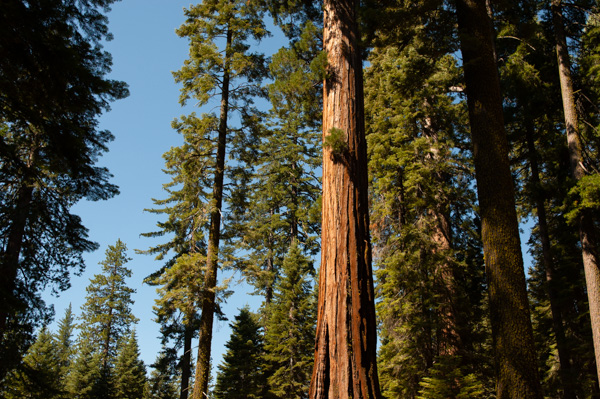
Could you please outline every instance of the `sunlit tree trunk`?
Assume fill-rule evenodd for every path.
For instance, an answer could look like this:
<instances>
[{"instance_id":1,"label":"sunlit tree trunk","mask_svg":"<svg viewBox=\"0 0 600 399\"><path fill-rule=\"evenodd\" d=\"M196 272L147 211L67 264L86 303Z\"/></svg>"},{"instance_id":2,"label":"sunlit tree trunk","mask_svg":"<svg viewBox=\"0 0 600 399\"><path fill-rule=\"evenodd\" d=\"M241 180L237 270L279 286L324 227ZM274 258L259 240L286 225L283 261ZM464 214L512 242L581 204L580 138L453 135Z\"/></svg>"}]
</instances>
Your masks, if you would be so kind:
<instances>
[{"instance_id":1,"label":"sunlit tree trunk","mask_svg":"<svg viewBox=\"0 0 600 399\"><path fill-rule=\"evenodd\" d=\"M208 385L210 374L210 365L213 323L216 304L216 291L218 263L218 256L220 237L221 211L222 205L226 147L228 110L229 106L229 84L230 78L229 65L229 56L226 55L222 83L222 91L215 170L212 200L210 206L210 222L205 281L201 312L198 354L193 395L193 399L200 399L208 396ZM229 54L232 41L232 30L228 27L225 52Z\"/></svg>"},{"instance_id":2,"label":"sunlit tree trunk","mask_svg":"<svg viewBox=\"0 0 600 399\"><path fill-rule=\"evenodd\" d=\"M561 0L553 0L551 4L554 28L563 106L570 160L570 171L573 178L578 181L586 174L582 162L582 146L580 141L571 73L571 65L564 28ZM592 219L588 212L583 211L579 217L578 224L587 289L590 315L591 320L597 373L600 381L600 270L597 257L597 240Z\"/></svg>"},{"instance_id":3,"label":"sunlit tree trunk","mask_svg":"<svg viewBox=\"0 0 600 399\"><path fill-rule=\"evenodd\" d=\"M322 398L381 398L376 365L376 341L374 297L371 263L368 211L366 142L365 137L362 68L360 53L358 48L357 1L347 0L340 1L326 0L324 4L324 48L328 55L327 77L324 83L323 120L324 149L323 157L322 240L315 361L309 395L311 399Z\"/></svg>"},{"instance_id":4,"label":"sunlit tree trunk","mask_svg":"<svg viewBox=\"0 0 600 399\"><path fill-rule=\"evenodd\" d=\"M478 195L482 227L482 237L488 284L497 385L497 398L502 399L542 399L537 367L534 342L527 293L514 196L514 189L508 157L508 145L504 126L502 104L497 66L495 61L492 28L484 0L456 0L456 9L466 85Z\"/></svg>"}]
</instances>

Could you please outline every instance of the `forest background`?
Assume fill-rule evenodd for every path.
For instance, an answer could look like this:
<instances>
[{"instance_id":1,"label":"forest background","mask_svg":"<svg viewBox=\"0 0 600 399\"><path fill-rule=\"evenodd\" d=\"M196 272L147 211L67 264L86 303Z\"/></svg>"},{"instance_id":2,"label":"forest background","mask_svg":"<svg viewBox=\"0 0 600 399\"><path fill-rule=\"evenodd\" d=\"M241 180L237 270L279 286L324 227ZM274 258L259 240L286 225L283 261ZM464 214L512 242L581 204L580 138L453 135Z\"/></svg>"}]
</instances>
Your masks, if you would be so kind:
<instances>
[{"instance_id":1,"label":"forest background","mask_svg":"<svg viewBox=\"0 0 600 399\"><path fill-rule=\"evenodd\" d=\"M364 8L365 39L374 43L366 73L366 107L371 177L372 226L381 333L380 374L386 395L402 397L430 396L485 397L492 392L491 347L478 220L462 79L449 9L436 2L421 2L411 11L383 1L395 15L391 22L407 18L407 29L387 27L377 14L381 10ZM549 397L564 389L564 398L578 390L597 397L598 388L591 357L587 304L573 221L582 209L597 217L597 121L598 3L563 4L574 62L585 155L581 163L591 178L571 192L562 133L556 68L548 4L524 1L518 9L500 1L494 11L499 66L504 93L504 107L519 213L524 220L540 211L540 197L546 200L556 263L555 283L549 282L547 263L540 245L541 228L533 230L531 271L528 276L538 363L545 392ZM159 330L147 325L154 288L142 285L141 280L156 269L150 257L134 253L165 241L140 238L139 234L155 231L156 215L141 210L160 207L166 193L159 187L170 180L161 173L160 156L170 147L182 144L168 124L177 116L194 110L192 104L182 110L176 102L180 94L169 73L182 67L189 45L171 32L182 23L173 8L166 12L158 7L146 16L136 12L132 24L133 2L117 2L109 16L115 40L105 46L115 59L111 77L128 82L131 96L112 105L113 110L102 117L101 128L109 129L117 138L99 164L111 170L122 194L105 202L80 203L74 209L102 249L86 255L87 273L71 281L74 288L62 294L59 302L45 295L49 303L57 303L57 319L70 301L76 315L89 277L100 271L96 265L108 255L103 250L118 238L127 244L134 277L126 283L137 290L133 314L144 322L136 327L144 354ZM310 270L294 243L299 238L305 252L315 257L314 228L306 202L285 204L291 223L291 246L261 259L261 247L251 247L252 240L271 244L271 239L251 217L266 210L254 209L248 214L236 214L235 202L227 211L233 219L225 221L249 234L236 242L271 267L274 259L281 271L252 269L250 263L239 262L267 302L273 300L274 281L282 282L292 263ZM259 162L256 177L232 168L237 184L248 178L258 199L261 193L273 194L260 176L270 154L249 144L264 158L254 159L244 149L242 135L231 143L240 164L248 160ZM554 341L554 303L549 303L545 289L560 287L560 313L564 319L566 337L557 337L558 353ZM202 90L192 86L194 69L185 67L177 74L190 103L205 101ZM229 288L236 292L222 309L230 320L248 300L248 288L234 284ZM290 126L277 122L244 125L264 140L278 137L262 127L285 130ZM324 143L340 161L346 149L333 129ZM174 125L185 138L182 149L195 137L188 128L197 121L183 118ZM268 54L284 44L277 35L255 47ZM307 179L291 184L293 200L305 182L315 177L309 171ZM225 322L218 322L214 338L230 336ZM563 363L560 346L567 339L572 358ZM294 50L310 59L313 48L299 46ZM195 30L183 26L178 34L194 38ZM263 307L262 322L276 316ZM140 20L154 22L147 31L137 24ZM272 217L281 209L266 202ZM152 363L156 350L150 355L142 355L147 365ZM283 119L294 113L288 110L277 115ZM219 363L217 354L213 352L213 366ZM159 3L145 2L142 10ZM285 88L275 88L274 93L285 93ZM171 172L181 166L171 163ZM567 363L577 370L567 372ZM155 43L165 45L164 53ZM214 339L213 349L221 345Z\"/></svg>"}]
</instances>

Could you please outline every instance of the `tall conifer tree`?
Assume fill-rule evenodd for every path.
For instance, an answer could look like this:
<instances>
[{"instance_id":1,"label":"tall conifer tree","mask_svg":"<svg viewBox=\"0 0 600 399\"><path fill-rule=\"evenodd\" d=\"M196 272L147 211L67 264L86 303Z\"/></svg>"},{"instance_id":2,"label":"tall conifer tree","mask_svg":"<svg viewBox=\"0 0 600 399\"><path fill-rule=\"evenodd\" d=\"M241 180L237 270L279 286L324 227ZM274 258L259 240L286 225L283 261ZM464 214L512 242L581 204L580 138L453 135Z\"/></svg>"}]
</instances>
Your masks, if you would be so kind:
<instances>
[{"instance_id":1,"label":"tall conifer tree","mask_svg":"<svg viewBox=\"0 0 600 399\"><path fill-rule=\"evenodd\" d=\"M130 310L134 300L131 297L135 290L127 286L125 279L131 276L131 270L124 265L131 259L127 257L125 244L119 238L115 245L109 245L106 251L106 259L100 262L102 273L94 275L87 289L86 302L82 305L81 324L81 333L79 348L89 346L91 350L89 357L100 356L100 373L101 377L99 389L103 397L112 397L114 388L113 371L117 356L117 348L129 334L132 326L137 320ZM82 362L87 361L87 357L83 356Z\"/></svg>"},{"instance_id":2,"label":"tall conifer tree","mask_svg":"<svg viewBox=\"0 0 600 399\"><path fill-rule=\"evenodd\" d=\"M541 398L542 394L536 365L533 335L525 279L515 204L514 188L508 158L508 145L505 132L498 72L496 64L492 29L485 0L456 0L458 31L463 59L479 203L482 225L482 237L488 283L497 384L497 397L501 399L518 397Z\"/></svg>"},{"instance_id":3,"label":"tall conifer tree","mask_svg":"<svg viewBox=\"0 0 600 399\"><path fill-rule=\"evenodd\" d=\"M50 314L40 294L48 285L59 291L69 288L69 272L84 270L83 253L97 249L97 244L88 239L87 232L79 217L71 212L71 207L81 199L109 199L119 191L110 182L107 168L95 166L98 157L107 150L107 143L113 139L109 131L99 131L97 117L108 108L110 102L128 95L124 83L105 78L111 67L111 56L102 49L104 39L110 40L105 13L115 0L89 0L74 2L63 0L39 1L6 0L0 13L0 174L3 183L0 189L0 284L0 378L17 363L31 341L34 329L45 322Z\"/></svg>"},{"instance_id":4,"label":"tall conifer tree","mask_svg":"<svg viewBox=\"0 0 600 399\"><path fill-rule=\"evenodd\" d=\"M265 398L266 388L266 382L261 365L261 357L263 350L263 341L261 328L255 315L250 312L248 308L242 308L231 325L232 332L230 338L226 345L227 351L223 357L223 363L218 366L217 380L214 393L215 399L232 399L237 398L260 399Z\"/></svg>"},{"instance_id":5,"label":"tall conifer tree","mask_svg":"<svg viewBox=\"0 0 600 399\"><path fill-rule=\"evenodd\" d=\"M212 190L206 205L208 220L206 263L199 329L199 344L193 398L198 399L207 394L208 388L213 320L216 308L216 290L222 215L226 209L223 203L226 168L226 155L228 144L240 145L243 141L242 133L232 136L229 124L230 110L246 110L252 102L252 97L261 93L257 84L264 74L263 56L250 52L249 40L259 40L267 34L262 17L263 11L259 3L236 0L213 0L205 1L186 10L187 21L177 31L181 37L187 37L190 42L190 57L179 72L174 73L175 79L183 85L180 101L185 104L191 97L197 100L200 106L207 104L211 98L217 97L220 104L219 115L207 114L197 117L194 113L176 122L177 130L194 130L201 145L205 165L205 178Z\"/></svg>"},{"instance_id":6,"label":"tall conifer tree","mask_svg":"<svg viewBox=\"0 0 600 399\"><path fill-rule=\"evenodd\" d=\"M381 398L376 362L376 333L373 282L371 266L371 246L369 234L367 160L364 119L362 61L359 47L358 24L358 1L324 1L324 48L327 54L327 72L324 84L323 113L323 143L322 251L319 279L319 294L317 319L315 360L309 395L310 398Z\"/></svg>"}]
</instances>

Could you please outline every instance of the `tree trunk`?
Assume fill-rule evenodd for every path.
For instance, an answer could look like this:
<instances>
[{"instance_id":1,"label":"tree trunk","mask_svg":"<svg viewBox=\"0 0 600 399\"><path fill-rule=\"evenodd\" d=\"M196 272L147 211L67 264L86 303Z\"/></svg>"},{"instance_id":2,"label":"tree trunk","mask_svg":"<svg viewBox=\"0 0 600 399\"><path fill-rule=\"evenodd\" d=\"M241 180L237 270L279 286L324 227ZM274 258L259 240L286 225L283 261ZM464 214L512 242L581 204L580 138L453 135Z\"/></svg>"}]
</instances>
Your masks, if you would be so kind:
<instances>
[{"instance_id":1,"label":"tree trunk","mask_svg":"<svg viewBox=\"0 0 600 399\"><path fill-rule=\"evenodd\" d=\"M192 318L187 318L189 324L185 324L184 335L184 351L181 360L181 374L180 399L187 399L189 394L189 381L191 374L191 351L192 341L194 329L190 324L192 323Z\"/></svg>"},{"instance_id":2,"label":"tree trunk","mask_svg":"<svg viewBox=\"0 0 600 399\"><path fill-rule=\"evenodd\" d=\"M554 330L556 339L560 368L560 376L563 387L563 397L566 399L575 399L573 375L571 364L571 355L567 343L563 323L561 307L559 301L559 296L554 278L555 274L555 269L550 242L549 232L543 194L541 192L541 186L538 162L534 139L534 123L529 117L526 121L526 135L528 150L528 156L531 169L531 178L534 188L535 203L538 219L538 224L540 239L542 246L543 263L546 279L546 287L550 303Z\"/></svg>"},{"instance_id":3,"label":"tree trunk","mask_svg":"<svg viewBox=\"0 0 600 399\"><path fill-rule=\"evenodd\" d=\"M15 351L19 351L17 347L8 348L7 345L12 346L6 339L9 318L20 308L14 295L15 286L25 230L29 216L29 209L33 196L33 187L24 183L18 190L17 199L11 218L11 226L8 234L6 247L2 249L0 264L0 274L2 277L0 280L0 349L6 355L11 354ZM9 359L0 362L0 381L3 379L10 368ZM19 359L15 359L17 363Z\"/></svg>"},{"instance_id":4,"label":"tree trunk","mask_svg":"<svg viewBox=\"0 0 600 399\"><path fill-rule=\"evenodd\" d=\"M490 20L487 13L485 0L456 0L456 9L466 85L480 213L481 217L483 246L488 284L497 386L497 398L502 399L526 398L531 399L542 398L537 368L534 342L527 293L514 196L514 188L508 158L508 146L504 125L498 71L494 56L493 34Z\"/></svg>"},{"instance_id":5,"label":"tree trunk","mask_svg":"<svg viewBox=\"0 0 600 399\"><path fill-rule=\"evenodd\" d=\"M347 0L326 0L324 4L324 46L328 56L328 75L324 83L323 118L323 138L329 137L334 144L324 146L323 156L322 239L322 252L319 285L318 318L316 333L315 360L309 394L310 399L324 398L349 399L381 398L376 365L376 331L368 211L366 142L365 138L362 69L360 53L358 48L357 1Z\"/></svg>"},{"instance_id":6,"label":"tree trunk","mask_svg":"<svg viewBox=\"0 0 600 399\"><path fill-rule=\"evenodd\" d=\"M216 289L220 235L221 213L223 193L223 188L227 132L227 122L229 102L229 83L230 79L229 68L229 54L231 50L232 32L230 26L227 31L226 48L226 53L222 85L222 91L215 171L213 186L213 195L210 210L211 214L209 232L209 239L207 253L207 263L199 331L199 344L193 395L193 399L200 399L208 396L208 385L210 374L210 368L212 333L214 316L216 305Z\"/></svg>"},{"instance_id":7,"label":"tree trunk","mask_svg":"<svg viewBox=\"0 0 600 399\"><path fill-rule=\"evenodd\" d=\"M553 0L551 5L556 44L556 48L567 137L570 161L570 171L573 178L578 181L586 174L582 164L582 148L579 133L574 97L570 58L568 51L563 19L561 1ZM600 382L600 269L598 265L597 240L592 219L588 212L583 211L578 220L578 224L587 289L590 315L593 337L597 374Z\"/></svg>"}]
</instances>

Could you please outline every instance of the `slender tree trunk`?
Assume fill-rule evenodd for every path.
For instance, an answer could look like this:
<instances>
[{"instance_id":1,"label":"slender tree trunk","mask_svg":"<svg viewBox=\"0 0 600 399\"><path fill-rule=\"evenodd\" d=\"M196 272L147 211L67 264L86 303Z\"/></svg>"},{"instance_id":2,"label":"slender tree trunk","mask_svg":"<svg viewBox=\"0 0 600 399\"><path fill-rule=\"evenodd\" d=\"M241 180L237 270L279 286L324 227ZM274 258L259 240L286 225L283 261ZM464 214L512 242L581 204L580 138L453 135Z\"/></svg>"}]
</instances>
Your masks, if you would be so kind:
<instances>
[{"instance_id":1,"label":"slender tree trunk","mask_svg":"<svg viewBox=\"0 0 600 399\"><path fill-rule=\"evenodd\" d=\"M192 340L194 332L194 328L190 325L186 323L184 333L184 351L181 360L181 374L180 399L187 399L189 394L189 381L191 374L191 352ZM192 323L191 318L188 318L188 323Z\"/></svg>"},{"instance_id":2,"label":"slender tree trunk","mask_svg":"<svg viewBox=\"0 0 600 399\"><path fill-rule=\"evenodd\" d=\"M207 254L207 264L200 322L199 344L193 395L193 399L207 398L210 373L211 348L213 323L216 304L216 289L220 235L221 213L223 193L223 189L227 132L227 122L229 102L229 83L230 79L229 68L229 56L232 40L232 30L228 27L226 43L226 55L224 68L217 149L212 201Z\"/></svg>"},{"instance_id":3,"label":"slender tree trunk","mask_svg":"<svg viewBox=\"0 0 600 399\"><path fill-rule=\"evenodd\" d=\"M328 56L328 76L324 83L323 136L337 136L340 131L343 136L335 146L323 146L322 242L315 360L309 392L309 398L364 399L381 397L376 365L376 328L369 233L367 163L364 124L364 105L361 56L358 47L357 0L326 0L324 4L324 46Z\"/></svg>"},{"instance_id":4,"label":"slender tree trunk","mask_svg":"<svg viewBox=\"0 0 600 399\"><path fill-rule=\"evenodd\" d=\"M534 188L535 203L538 219L538 224L540 239L542 246L543 263L546 279L546 287L550 302L553 324L557 345L558 354L560 366L560 375L563 388L563 397L566 399L575 399L573 372L571 365L571 356L566 339L563 325L562 312L556 285L558 283L554 280L555 272L554 261L552 255L546 212L544 201L544 196L541 192L541 185L537 154L535 147L534 136L534 123L529 117L526 122L526 135L529 161L531 169L531 178Z\"/></svg>"},{"instance_id":5,"label":"slender tree trunk","mask_svg":"<svg viewBox=\"0 0 600 399\"><path fill-rule=\"evenodd\" d=\"M488 284L497 385L497 398L502 399L542 399L537 367L534 342L527 293L514 196L514 188L508 158L508 146L504 125L498 71L494 56L493 34L490 20L487 13L485 0L456 0L456 9L463 61L472 138L475 168L482 228L482 238Z\"/></svg>"},{"instance_id":6,"label":"slender tree trunk","mask_svg":"<svg viewBox=\"0 0 600 399\"><path fill-rule=\"evenodd\" d=\"M33 198L33 187L24 183L18 190L16 205L11 217L11 226L8 234L6 247L2 251L0 262L0 306L0 350L5 352L18 349L16 348L7 348L6 336L9 319L15 312L19 306L14 296L15 287L19 262L23 243L23 239L29 215L29 207ZM10 365L4 361L0 361L0 381L4 378L9 369Z\"/></svg>"},{"instance_id":7,"label":"slender tree trunk","mask_svg":"<svg viewBox=\"0 0 600 399\"><path fill-rule=\"evenodd\" d=\"M552 0L551 7L552 11L562 97L570 161L570 171L573 178L578 182L585 174L582 162L582 147L579 135L571 72L571 65L564 28L561 0ZM600 382L600 269L598 265L598 255L597 240L592 219L588 212L583 211L578 220L578 224L587 289L595 355L597 374Z\"/></svg>"}]
</instances>

